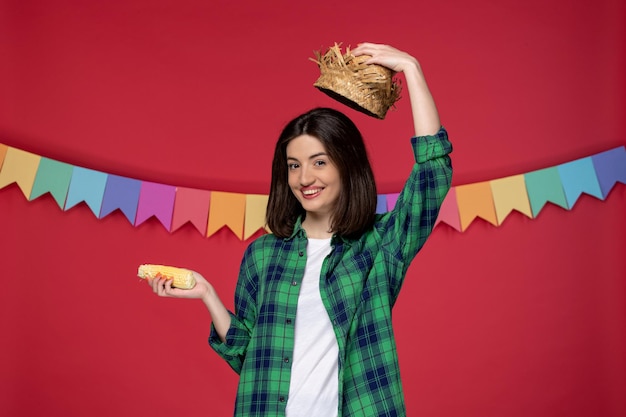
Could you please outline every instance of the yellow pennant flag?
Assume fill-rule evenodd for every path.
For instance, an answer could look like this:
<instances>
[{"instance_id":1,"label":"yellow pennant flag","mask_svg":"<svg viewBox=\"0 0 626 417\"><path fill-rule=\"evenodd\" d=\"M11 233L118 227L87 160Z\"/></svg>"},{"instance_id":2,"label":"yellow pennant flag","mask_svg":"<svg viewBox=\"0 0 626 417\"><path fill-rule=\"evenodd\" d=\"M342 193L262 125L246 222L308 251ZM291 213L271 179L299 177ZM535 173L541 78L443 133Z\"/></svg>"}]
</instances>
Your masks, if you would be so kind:
<instances>
[{"instance_id":1,"label":"yellow pennant flag","mask_svg":"<svg viewBox=\"0 0 626 417\"><path fill-rule=\"evenodd\" d=\"M27 199L29 198L32 190L33 184L35 180L41 157L37 155L24 151L10 147L8 146L0 172L0 189L14 182L18 185Z\"/></svg>"},{"instance_id":2,"label":"yellow pennant flag","mask_svg":"<svg viewBox=\"0 0 626 417\"><path fill-rule=\"evenodd\" d=\"M268 195L246 195L245 217L244 236L244 240L247 239L260 229L264 228L269 231L269 230L266 226L265 218L268 199Z\"/></svg>"},{"instance_id":3,"label":"yellow pennant flag","mask_svg":"<svg viewBox=\"0 0 626 417\"><path fill-rule=\"evenodd\" d=\"M532 218L532 213L524 179L524 175L518 175L490 181L494 204L498 221L498 225L501 225L506 217L514 210L516 210L526 215L527 217Z\"/></svg>"},{"instance_id":4,"label":"yellow pennant flag","mask_svg":"<svg viewBox=\"0 0 626 417\"><path fill-rule=\"evenodd\" d=\"M227 226L241 240L243 235L246 199L246 195L242 194L212 191L209 210L207 237L212 235L224 226Z\"/></svg>"},{"instance_id":5,"label":"yellow pennant flag","mask_svg":"<svg viewBox=\"0 0 626 417\"><path fill-rule=\"evenodd\" d=\"M479 217L489 222L495 226L498 226L491 189L489 182L482 182L478 183L470 184L455 187L462 231L465 231L475 218Z\"/></svg>"}]
</instances>

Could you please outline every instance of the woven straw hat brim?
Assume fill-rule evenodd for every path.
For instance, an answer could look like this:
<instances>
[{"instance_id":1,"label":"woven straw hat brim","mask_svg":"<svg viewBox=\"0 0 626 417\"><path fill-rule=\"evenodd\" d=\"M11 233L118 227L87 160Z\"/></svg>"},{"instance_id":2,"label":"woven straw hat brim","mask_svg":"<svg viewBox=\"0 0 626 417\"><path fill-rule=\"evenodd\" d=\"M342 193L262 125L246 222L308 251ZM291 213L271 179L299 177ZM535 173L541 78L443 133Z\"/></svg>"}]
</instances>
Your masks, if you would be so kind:
<instances>
[{"instance_id":1,"label":"woven straw hat brim","mask_svg":"<svg viewBox=\"0 0 626 417\"><path fill-rule=\"evenodd\" d=\"M379 119L384 119L389 108L393 106L399 98L400 86L393 78L393 72L388 68L374 64L364 64L370 56L361 56L355 57L349 50L343 55L337 43L322 56L318 51L316 62L319 66L321 75L314 84L315 87L337 101L355 110Z\"/></svg>"},{"instance_id":2,"label":"woven straw hat brim","mask_svg":"<svg viewBox=\"0 0 626 417\"><path fill-rule=\"evenodd\" d=\"M388 110L393 103L389 103L389 100L381 96L380 92L375 91L365 94L362 86L352 80L333 74L323 74L314 84L315 87L337 101L353 109L364 113L374 118L384 119Z\"/></svg>"}]
</instances>

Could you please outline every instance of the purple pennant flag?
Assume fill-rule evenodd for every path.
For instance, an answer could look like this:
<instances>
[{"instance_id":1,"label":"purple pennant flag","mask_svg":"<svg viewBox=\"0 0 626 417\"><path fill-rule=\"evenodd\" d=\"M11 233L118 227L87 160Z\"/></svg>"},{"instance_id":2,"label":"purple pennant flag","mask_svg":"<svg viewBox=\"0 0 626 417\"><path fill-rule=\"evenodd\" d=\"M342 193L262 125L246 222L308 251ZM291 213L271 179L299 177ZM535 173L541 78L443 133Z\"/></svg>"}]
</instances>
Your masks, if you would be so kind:
<instances>
[{"instance_id":1,"label":"purple pennant flag","mask_svg":"<svg viewBox=\"0 0 626 417\"><path fill-rule=\"evenodd\" d=\"M102 218L119 208L133 226L135 221L141 186L141 181L114 175L109 175L106 186L99 218Z\"/></svg>"},{"instance_id":2,"label":"purple pennant flag","mask_svg":"<svg viewBox=\"0 0 626 417\"><path fill-rule=\"evenodd\" d=\"M149 182L142 182L136 217L135 226L138 226L152 216L156 217L168 231L171 231L171 227L173 212L175 197L176 187L172 186Z\"/></svg>"},{"instance_id":3,"label":"purple pennant flag","mask_svg":"<svg viewBox=\"0 0 626 417\"><path fill-rule=\"evenodd\" d=\"M617 181L626 184L626 148L623 146L592 156L592 159L594 167L601 190L603 198L605 198L613 187Z\"/></svg>"},{"instance_id":4,"label":"purple pennant flag","mask_svg":"<svg viewBox=\"0 0 626 417\"><path fill-rule=\"evenodd\" d=\"M377 202L376 213L379 214L383 214L387 212L387 199L385 195L378 195L377 198Z\"/></svg>"}]
</instances>

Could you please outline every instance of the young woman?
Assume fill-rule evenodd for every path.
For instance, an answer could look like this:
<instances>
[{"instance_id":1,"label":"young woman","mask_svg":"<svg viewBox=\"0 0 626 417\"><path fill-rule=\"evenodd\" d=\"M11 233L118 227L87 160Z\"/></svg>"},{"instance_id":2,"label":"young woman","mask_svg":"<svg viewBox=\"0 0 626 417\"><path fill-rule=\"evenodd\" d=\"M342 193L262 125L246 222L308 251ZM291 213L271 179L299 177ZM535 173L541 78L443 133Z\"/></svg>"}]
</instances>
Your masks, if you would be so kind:
<instances>
[{"instance_id":1,"label":"young woman","mask_svg":"<svg viewBox=\"0 0 626 417\"><path fill-rule=\"evenodd\" d=\"M312 110L287 124L276 144L267 214L268 224L273 233L262 236L250 244L243 257L235 295L235 313L226 309L208 281L195 272L197 283L191 291L172 288L169 280L155 279L150 281L153 291L160 296L201 298L213 317L209 345L240 375L234 416L331 416L402 416L406 415L392 324L392 311L408 267L432 230L441 204L450 186L452 172L449 154L452 150L417 59L390 46L366 43L353 50L354 55L371 55L370 61L404 73L411 104L415 133L411 143L416 162L393 210L376 216L376 187L361 135L349 118L335 110L322 108Z\"/></svg>"}]
</instances>

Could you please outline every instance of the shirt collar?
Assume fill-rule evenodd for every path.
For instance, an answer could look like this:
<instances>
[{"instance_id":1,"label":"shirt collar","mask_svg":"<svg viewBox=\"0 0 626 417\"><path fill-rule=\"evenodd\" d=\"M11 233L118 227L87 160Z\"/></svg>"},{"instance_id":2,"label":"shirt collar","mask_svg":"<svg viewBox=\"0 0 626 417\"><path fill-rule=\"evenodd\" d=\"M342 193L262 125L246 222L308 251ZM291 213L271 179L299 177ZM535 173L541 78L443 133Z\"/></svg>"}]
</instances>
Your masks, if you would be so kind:
<instances>
[{"instance_id":1,"label":"shirt collar","mask_svg":"<svg viewBox=\"0 0 626 417\"><path fill-rule=\"evenodd\" d=\"M302 221L304 220L301 214L297 219L295 224L291 235L286 239L289 240L293 239L296 237L306 238L306 232L302 226ZM350 244L356 240L356 239L349 238L335 234L332 237L331 242L331 246L335 246L336 244L341 243Z\"/></svg>"},{"instance_id":2,"label":"shirt collar","mask_svg":"<svg viewBox=\"0 0 626 417\"><path fill-rule=\"evenodd\" d=\"M298 216L298 217L295 224L294 225L292 233L287 239L288 240L294 239L297 236L306 238L306 233L302 226L303 216Z\"/></svg>"}]
</instances>

